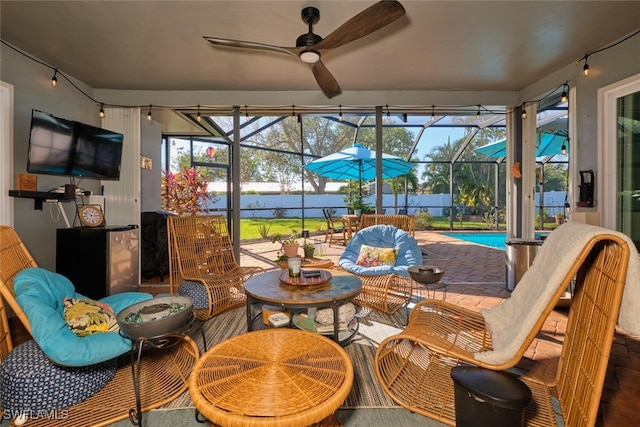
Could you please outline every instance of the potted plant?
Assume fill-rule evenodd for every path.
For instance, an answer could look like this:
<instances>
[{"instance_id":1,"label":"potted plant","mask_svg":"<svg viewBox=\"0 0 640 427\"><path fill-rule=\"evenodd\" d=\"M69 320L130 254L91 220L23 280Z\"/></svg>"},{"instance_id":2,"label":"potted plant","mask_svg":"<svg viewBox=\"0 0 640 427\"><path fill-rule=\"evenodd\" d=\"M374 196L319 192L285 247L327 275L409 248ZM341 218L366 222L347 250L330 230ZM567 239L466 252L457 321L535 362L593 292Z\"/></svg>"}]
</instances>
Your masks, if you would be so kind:
<instances>
[{"instance_id":1,"label":"potted plant","mask_svg":"<svg viewBox=\"0 0 640 427\"><path fill-rule=\"evenodd\" d=\"M556 212L555 215L555 221L557 225L560 225L564 223L565 221L565 216L564 212Z\"/></svg>"},{"instance_id":2,"label":"potted plant","mask_svg":"<svg viewBox=\"0 0 640 427\"><path fill-rule=\"evenodd\" d=\"M304 253L304 257L305 259L309 259L313 258L315 249L314 245L310 243L305 243L303 246Z\"/></svg>"},{"instance_id":3,"label":"potted plant","mask_svg":"<svg viewBox=\"0 0 640 427\"><path fill-rule=\"evenodd\" d=\"M282 269L283 269L287 268L288 264L287 260L290 257L283 253L279 252L277 252L277 258L273 261Z\"/></svg>"},{"instance_id":4,"label":"potted plant","mask_svg":"<svg viewBox=\"0 0 640 427\"><path fill-rule=\"evenodd\" d=\"M288 257L294 257L298 256L298 250L300 245L297 239L298 237L296 230L292 230L292 234L288 235L284 235L279 233L272 237L272 244L277 242L281 244L281 248L283 253Z\"/></svg>"},{"instance_id":5,"label":"potted plant","mask_svg":"<svg viewBox=\"0 0 640 427\"><path fill-rule=\"evenodd\" d=\"M352 200L349 206L353 210L355 214L359 217L364 213L368 213L372 211L371 206L361 200L362 199L357 198Z\"/></svg>"}]
</instances>

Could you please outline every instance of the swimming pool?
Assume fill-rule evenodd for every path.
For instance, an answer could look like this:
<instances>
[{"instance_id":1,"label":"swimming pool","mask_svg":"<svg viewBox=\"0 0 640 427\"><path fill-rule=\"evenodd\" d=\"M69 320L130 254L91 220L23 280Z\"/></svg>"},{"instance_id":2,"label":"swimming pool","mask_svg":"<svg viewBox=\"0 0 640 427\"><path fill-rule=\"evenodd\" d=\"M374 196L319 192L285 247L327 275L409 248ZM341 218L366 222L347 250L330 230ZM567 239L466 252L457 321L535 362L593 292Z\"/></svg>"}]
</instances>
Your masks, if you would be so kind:
<instances>
[{"instance_id":1,"label":"swimming pool","mask_svg":"<svg viewBox=\"0 0 640 427\"><path fill-rule=\"evenodd\" d=\"M448 232L443 234L447 236L474 243L503 250L505 250L506 244L506 232ZM535 233L535 239L542 239L548 233Z\"/></svg>"},{"instance_id":2,"label":"swimming pool","mask_svg":"<svg viewBox=\"0 0 640 427\"><path fill-rule=\"evenodd\" d=\"M443 233L444 235L455 238L503 250L505 249L506 233L502 232L452 232L448 233Z\"/></svg>"}]
</instances>

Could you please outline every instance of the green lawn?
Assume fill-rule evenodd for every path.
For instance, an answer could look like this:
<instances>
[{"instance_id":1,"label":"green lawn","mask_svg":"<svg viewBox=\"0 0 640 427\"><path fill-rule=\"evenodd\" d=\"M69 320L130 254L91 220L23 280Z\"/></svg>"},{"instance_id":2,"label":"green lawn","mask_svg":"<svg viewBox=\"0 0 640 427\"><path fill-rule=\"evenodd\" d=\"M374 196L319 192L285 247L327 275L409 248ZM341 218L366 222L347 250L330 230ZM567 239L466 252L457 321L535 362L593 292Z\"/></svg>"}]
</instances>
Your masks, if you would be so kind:
<instances>
[{"instance_id":1,"label":"green lawn","mask_svg":"<svg viewBox=\"0 0 640 427\"><path fill-rule=\"evenodd\" d=\"M241 240L247 240L264 238L264 233L270 236L280 233L284 235L291 234L294 230L300 235L302 228L302 218L262 219L241 219L240 228L240 236ZM322 218L305 218L304 228L309 230L312 235L320 231L324 231L326 227L326 221Z\"/></svg>"}]
</instances>

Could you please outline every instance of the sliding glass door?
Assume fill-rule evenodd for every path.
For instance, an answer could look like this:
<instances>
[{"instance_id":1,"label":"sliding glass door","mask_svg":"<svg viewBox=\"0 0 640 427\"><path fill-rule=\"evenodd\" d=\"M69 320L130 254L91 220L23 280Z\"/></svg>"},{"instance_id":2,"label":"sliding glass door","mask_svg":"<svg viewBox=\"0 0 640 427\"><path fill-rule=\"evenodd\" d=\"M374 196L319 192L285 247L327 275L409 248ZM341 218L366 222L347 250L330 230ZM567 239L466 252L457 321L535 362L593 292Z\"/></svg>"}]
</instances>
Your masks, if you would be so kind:
<instances>
[{"instance_id":1,"label":"sliding glass door","mask_svg":"<svg viewBox=\"0 0 640 427\"><path fill-rule=\"evenodd\" d=\"M640 249L640 74L600 89L599 94L599 103L601 110L601 138L599 142L599 157L601 161L602 178L599 193L602 209L601 215L602 223L605 227L620 231L629 236Z\"/></svg>"},{"instance_id":2,"label":"sliding glass door","mask_svg":"<svg viewBox=\"0 0 640 427\"><path fill-rule=\"evenodd\" d=\"M632 238L638 247L640 247L640 91L618 98L616 107L617 115L617 162L618 198L616 210L618 229Z\"/></svg>"}]
</instances>

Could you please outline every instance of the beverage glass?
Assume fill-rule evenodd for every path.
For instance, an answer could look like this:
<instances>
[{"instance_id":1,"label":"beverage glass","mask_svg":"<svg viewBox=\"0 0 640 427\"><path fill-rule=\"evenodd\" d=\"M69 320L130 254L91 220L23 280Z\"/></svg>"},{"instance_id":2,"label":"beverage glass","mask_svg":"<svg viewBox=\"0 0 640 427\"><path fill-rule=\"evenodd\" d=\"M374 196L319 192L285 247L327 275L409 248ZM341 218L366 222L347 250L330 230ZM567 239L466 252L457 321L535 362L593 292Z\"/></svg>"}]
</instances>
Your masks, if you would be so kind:
<instances>
[{"instance_id":1,"label":"beverage glass","mask_svg":"<svg viewBox=\"0 0 640 427\"><path fill-rule=\"evenodd\" d=\"M288 268L289 276L292 277L299 277L300 275L301 263L302 259L298 257L292 257L288 258Z\"/></svg>"}]
</instances>

